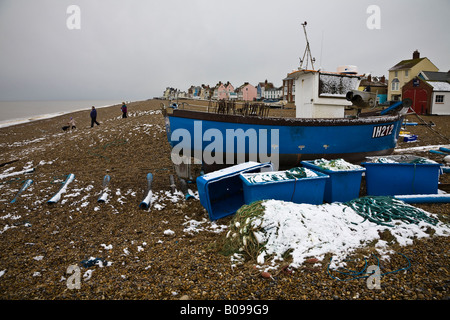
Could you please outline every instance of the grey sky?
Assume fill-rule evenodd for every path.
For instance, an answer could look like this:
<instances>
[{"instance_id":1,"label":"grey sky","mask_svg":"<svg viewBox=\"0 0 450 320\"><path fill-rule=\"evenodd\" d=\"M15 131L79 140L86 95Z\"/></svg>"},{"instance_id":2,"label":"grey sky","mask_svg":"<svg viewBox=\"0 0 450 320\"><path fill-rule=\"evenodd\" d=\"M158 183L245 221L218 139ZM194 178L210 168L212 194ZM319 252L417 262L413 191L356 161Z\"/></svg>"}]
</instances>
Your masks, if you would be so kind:
<instances>
[{"instance_id":1,"label":"grey sky","mask_svg":"<svg viewBox=\"0 0 450 320\"><path fill-rule=\"evenodd\" d=\"M427 57L442 71L450 70L450 40L448 42L450 1L446 0L340 0L305 1L301 0L168 0L162 1L138 0L0 0L0 100L47 99L104 99L139 100L161 95L168 85L185 90L191 85L209 84L214 85L219 81L230 81L235 87L247 81L254 84L267 79L279 86L287 73L298 67L306 45L301 22L308 21L307 29L313 55L317 60L315 67L335 72L338 65L356 65L360 73L388 76L388 69L401 60L411 58L414 50L418 49L423 57ZM81 10L81 30L69 30L65 24L69 16L66 12L68 5L78 5ZM381 11L381 30L370 30L365 24L370 15L366 11L369 5L378 5Z\"/></svg>"}]
</instances>

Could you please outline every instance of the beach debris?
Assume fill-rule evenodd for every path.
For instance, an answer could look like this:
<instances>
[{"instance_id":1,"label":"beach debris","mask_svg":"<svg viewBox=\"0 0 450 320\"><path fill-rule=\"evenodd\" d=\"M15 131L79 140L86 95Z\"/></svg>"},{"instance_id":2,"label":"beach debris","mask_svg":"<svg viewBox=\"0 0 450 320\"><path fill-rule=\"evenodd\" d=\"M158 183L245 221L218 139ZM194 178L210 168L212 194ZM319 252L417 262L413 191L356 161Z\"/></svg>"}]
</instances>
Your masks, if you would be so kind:
<instances>
[{"instance_id":1,"label":"beach debris","mask_svg":"<svg viewBox=\"0 0 450 320\"><path fill-rule=\"evenodd\" d=\"M449 148L441 147L440 146L439 150L448 153L446 154L450 154L450 149Z\"/></svg>"},{"instance_id":2,"label":"beach debris","mask_svg":"<svg viewBox=\"0 0 450 320\"><path fill-rule=\"evenodd\" d=\"M185 197L185 200L189 200L190 199L195 198L195 197L191 189L188 188L187 183L185 180L180 178L180 186L181 190L183 193Z\"/></svg>"},{"instance_id":3,"label":"beach debris","mask_svg":"<svg viewBox=\"0 0 450 320\"><path fill-rule=\"evenodd\" d=\"M441 151L435 150L429 150L429 152L435 154L442 155L446 156L448 154L446 153Z\"/></svg>"},{"instance_id":4,"label":"beach debris","mask_svg":"<svg viewBox=\"0 0 450 320\"><path fill-rule=\"evenodd\" d=\"M33 168L29 169L26 169L19 171L3 174L0 174L0 179L2 179L13 176L24 174L32 173L36 170Z\"/></svg>"},{"instance_id":5,"label":"beach debris","mask_svg":"<svg viewBox=\"0 0 450 320\"><path fill-rule=\"evenodd\" d=\"M397 195L393 197L406 203L412 203L416 204L421 203L450 203L450 194L444 193L440 193L438 194L434 194L412 195Z\"/></svg>"},{"instance_id":6,"label":"beach debris","mask_svg":"<svg viewBox=\"0 0 450 320\"><path fill-rule=\"evenodd\" d=\"M100 267L107 266L108 264L108 262L102 258L98 258L90 257L89 259L83 260L82 259L81 264L84 268L88 268L97 265Z\"/></svg>"},{"instance_id":7,"label":"beach debris","mask_svg":"<svg viewBox=\"0 0 450 320\"><path fill-rule=\"evenodd\" d=\"M105 175L103 181L102 185L103 189L102 192L99 197L97 201L97 202L102 203L106 202L108 195L108 190L109 192L108 186L110 182L111 178L109 175Z\"/></svg>"},{"instance_id":8,"label":"beach debris","mask_svg":"<svg viewBox=\"0 0 450 320\"><path fill-rule=\"evenodd\" d=\"M450 155L446 156L443 158L444 159L442 160L448 164L450 163Z\"/></svg>"},{"instance_id":9,"label":"beach debris","mask_svg":"<svg viewBox=\"0 0 450 320\"><path fill-rule=\"evenodd\" d=\"M175 195L176 190L176 186L175 184L174 177L173 175L169 175L170 187L173 195L174 193Z\"/></svg>"},{"instance_id":10,"label":"beach debris","mask_svg":"<svg viewBox=\"0 0 450 320\"><path fill-rule=\"evenodd\" d=\"M139 208L143 209L147 209L150 207L152 200L152 196L153 196L151 188L151 186L153 179L153 175L150 173L148 173L146 177L147 179L147 187L146 196L142 202L140 203Z\"/></svg>"},{"instance_id":11,"label":"beach debris","mask_svg":"<svg viewBox=\"0 0 450 320\"><path fill-rule=\"evenodd\" d=\"M47 201L47 203L52 204L57 203L60 199L62 194L65 193L68 186L75 178L75 175L71 173L72 174L67 175L66 179L62 184L61 188L60 189L51 199Z\"/></svg>"},{"instance_id":12,"label":"beach debris","mask_svg":"<svg viewBox=\"0 0 450 320\"><path fill-rule=\"evenodd\" d=\"M15 160L8 161L6 162L0 163L0 167L2 167L9 164L19 161L19 159L15 159Z\"/></svg>"},{"instance_id":13,"label":"beach debris","mask_svg":"<svg viewBox=\"0 0 450 320\"><path fill-rule=\"evenodd\" d=\"M410 269L411 265L409 258L405 255L401 253L396 253L401 256L407 261L407 265L392 271L381 273L380 261L378 257L373 253L370 258L374 257L377 261L376 264L369 262L369 258L363 257L364 262L363 266L361 270L354 269L349 269L349 267L340 267L332 272L339 274L340 277L334 276L330 270L330 266L332 258L330 258L330 263L328 266L327 271L331 278L335 280L342 281L347 281L359 279L364 278L369 278L372 274L372 277L380 277L384 275L395 273L402 271L406 271ZM349 259L345 261L345 265L352 262L357 265L361 263L360 259L350 260ZM377 269L378 270L378 274L375 273Z\"/></svg>"},{"instance_id":14,"label":"beach debris","mask_svg":"<svg viewBox=\"0 0 450 320\"><path fill-rule=\"evenodd\" d=\"M403 139L404 142L416 142L418 138L418 136L416 135L407 135L409 136L404 136Z\"/></svg>"},{"instance_id":15,"label":"beach debris","mask_svg":"<svg viewBox=\"0 0 450 320\"><path fill-rule=\"evenodd\" d=\"M33 180L29 179L27 179L23 184L21 188L14 198L10 203L15 203L17 200L20 194L26 190L33 182Z\"/></svg>"}]
</instances>

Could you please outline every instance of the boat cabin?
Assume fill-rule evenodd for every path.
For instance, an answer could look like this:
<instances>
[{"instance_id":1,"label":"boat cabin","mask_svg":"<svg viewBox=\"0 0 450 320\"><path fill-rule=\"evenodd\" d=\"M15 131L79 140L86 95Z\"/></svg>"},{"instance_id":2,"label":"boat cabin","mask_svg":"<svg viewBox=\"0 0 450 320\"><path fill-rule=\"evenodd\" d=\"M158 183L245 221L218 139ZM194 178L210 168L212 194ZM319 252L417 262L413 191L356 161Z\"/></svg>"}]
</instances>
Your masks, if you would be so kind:
<instances>
[{"instance_id":1,"label":"boat cabin","mask_svg":"<svg viewBox=\"0 0 450 320\"><path fill-rule=\"evenodd\" d=\"M329 72L301 69L288 75L294 78L296 91L295 97L296 115L297 118L344 118L345 114L345 108L353 104L346 99L347 92L358 89L361 80L361 76L356 75L355 68L344 68L340 67L337 72Z\"/></svg>"}]
</instances>

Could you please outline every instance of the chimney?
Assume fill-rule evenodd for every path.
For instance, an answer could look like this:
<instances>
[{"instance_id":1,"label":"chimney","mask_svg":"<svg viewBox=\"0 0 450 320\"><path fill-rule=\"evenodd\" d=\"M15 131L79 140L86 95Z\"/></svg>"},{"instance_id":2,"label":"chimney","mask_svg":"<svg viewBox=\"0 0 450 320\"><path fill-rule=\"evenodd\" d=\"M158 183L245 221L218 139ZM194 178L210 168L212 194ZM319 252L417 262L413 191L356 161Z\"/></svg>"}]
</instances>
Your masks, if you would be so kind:
<instances>
[{"instance_id":1,"label":"chimney","mask_svg":"<svg viewBox=\"0 0 450 320\"><path fill-rule=\"evenodd\" d=\"M385 83L386 81L385 76L383 75L380 80L380 82Z\"/></svg>"},{"instance_id":2,"label":"chimney","mask_svg":"<svg viewBox=\"0 0 450 320\"><path fill-rule=\"evenodd\" d=\"M416 49L413 53L413 59L419 59L420 57L420 52L417 50Z\"/></svg>"}]
</instances>

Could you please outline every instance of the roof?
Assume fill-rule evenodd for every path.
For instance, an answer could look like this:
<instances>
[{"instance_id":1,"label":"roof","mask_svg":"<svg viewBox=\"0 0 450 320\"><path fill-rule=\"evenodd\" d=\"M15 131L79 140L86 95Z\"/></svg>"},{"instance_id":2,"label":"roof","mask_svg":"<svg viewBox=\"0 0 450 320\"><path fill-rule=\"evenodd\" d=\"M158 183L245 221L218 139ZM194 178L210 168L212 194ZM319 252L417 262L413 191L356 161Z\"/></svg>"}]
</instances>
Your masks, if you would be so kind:
<instances>
[{"instance_id":1,"label":"roof","mask_svg":"<svg viewBox=\"0 0 450 320\"><path fill-rule=\"evenodd\" d=\"M403 60L397 64L393 67L388 70L391 71L406 69L409 69L413 67L426 58L416 58L418 59L413 59Z\"/></svg>"},{"instance_id":2,"label":"roof","mask_svg":"<svg viewBox=\"0 0 450 320\"><path fill-rule=\"evenodd\" d=\"M296 79L300 74L313 73L325 74L332 75L336 75L348 77L356 77L360 78L362 77L361 75L351 74L342 73L334 72L327 72L318 70L314 70L300 69L301 70L294 71L289 74L288 73L288 78L291 79Z\"/></svg>"},{"instance_id":3,"label":"roof","mask_svg":"<svg viewBox=\"0 0 450 320\"><path fill-rule=\"evenodd\" d=\"M450 82L450 72L443 72L425 71L421 71L421 74L424 80L431 81L439 81Z\"/></svg>"},{"instance_id":4,"label":"roof","mask_svg":"<svg viewBox=\"0 0 450 320\"><path fill-rule=\"evenodd\" d=\"M370 82L367 78L364 79L362 79L360 83L360 86L365 86L382 87L386 87L389 85L385 82L383 82L373 78L372 79Z\"/></svg>"},{"instance_id":5,"label":"roof","mask_svg":"<svg viewBox=\"0 0 450 320\"><path fill-rule=\"evenodd\" d=\"M413 59L403 60L397 64L393 67L388 70L390 71L394 71L399 70L410 69L422 61L426 59L428 60L429 59L425 57L423 58L419 58Z\"/></svg>"},{"instance_id":6,"label":"roof","mask_svg":"<svg viewBox=\"0 0 450 320\"><path fill-rule=\"evenodd\" d=\"M433 91L443 91L450 92L450 84L449 82L439 81L428 81L427 83L433 87Z\"/></svg>"}]
</instances>

